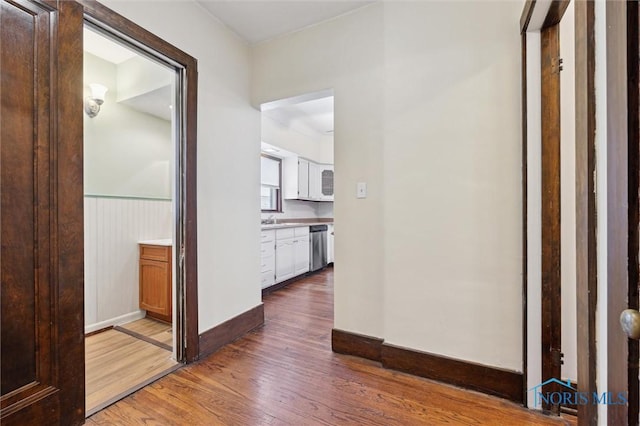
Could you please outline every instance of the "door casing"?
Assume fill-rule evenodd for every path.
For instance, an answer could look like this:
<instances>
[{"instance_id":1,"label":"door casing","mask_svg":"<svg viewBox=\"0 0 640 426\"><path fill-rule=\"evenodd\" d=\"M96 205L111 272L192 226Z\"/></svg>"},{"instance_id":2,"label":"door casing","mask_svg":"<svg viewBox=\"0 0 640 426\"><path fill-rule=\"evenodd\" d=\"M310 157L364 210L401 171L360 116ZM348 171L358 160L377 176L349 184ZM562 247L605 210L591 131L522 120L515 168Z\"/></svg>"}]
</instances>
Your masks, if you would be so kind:
<instances>
[{"instance_id":1,"label":"door casing","mask_svg":"<svg viewBox=\"0 0 640 426\"><path fill-rule=\"evenodd\" d=\"M197 60L169 43L96 1L88 0L77 0L83 5L85 20L91 27L104 33L107 37L114 38L156 61L163 63L176 71L178 77L176 98L181 100L174 107L178 121L176 128L176 185L175 202L177 219L175 232L176 292L176 320L177 361L189 363L198 359L199 351L197 282L197 164L196 157L197 147Z\"/></svg>"}]
</instances>

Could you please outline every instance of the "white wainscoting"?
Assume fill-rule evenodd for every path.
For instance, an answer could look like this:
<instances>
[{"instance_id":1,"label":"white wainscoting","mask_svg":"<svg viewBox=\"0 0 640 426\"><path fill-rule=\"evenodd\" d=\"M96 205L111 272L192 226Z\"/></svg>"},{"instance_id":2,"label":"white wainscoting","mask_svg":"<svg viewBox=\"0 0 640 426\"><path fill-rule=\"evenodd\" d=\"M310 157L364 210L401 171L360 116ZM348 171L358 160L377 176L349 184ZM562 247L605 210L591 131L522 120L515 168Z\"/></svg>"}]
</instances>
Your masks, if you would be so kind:
<instances>
[{"instance_id":1,"label":"white wainscoting","mask_svg":"<svg viewBox=\"0 0 640 426\"><path fill-rule=\"evenodd\" d=\"M117 198L105 198L86 195L84 203L85 235L85 333L131 321L142 317L144 313L138 309L139 296L138 277L138 240L172 238L172 201Z\"/></svg>"}]
</instances>

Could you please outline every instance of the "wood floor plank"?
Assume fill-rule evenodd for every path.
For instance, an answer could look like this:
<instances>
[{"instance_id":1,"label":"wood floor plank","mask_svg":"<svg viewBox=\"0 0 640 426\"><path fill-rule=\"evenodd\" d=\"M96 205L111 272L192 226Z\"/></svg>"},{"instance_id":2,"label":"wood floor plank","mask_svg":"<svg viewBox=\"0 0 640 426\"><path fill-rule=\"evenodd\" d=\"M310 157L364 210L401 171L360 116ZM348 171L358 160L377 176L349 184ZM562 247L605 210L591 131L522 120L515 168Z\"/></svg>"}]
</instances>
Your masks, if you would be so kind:
<instances>
[{"instance_id":1,"label":"wood floor plank","mask_svg":"<svg viewBox=\"0 0 640 426\"><path fill-rule=\"evenodd\" d=\"M172 326L169 324L149 318L143 318L132 322L120 325L117 327L125 329L159 342L172 348L173 343Z\"/></svg>"},{"instance_id":2,"label":"wood floor plank","mask_svg":"<svg viewBox=\"0 0 640 426\"><path fill-rule=\"evenodd\" d=\"M265 325L197 363L187 366L128 397L91 417L97 425L133 425L142 424L183 425L399 425L542 425L576 424L572 419L552 418L523 408L507 401L382 368L379 363L331 352L331 330L333 326L333 269L303 279L264 297Z\"/></svg>"},{"instance_id":3,"label":"wood floor plank","mask_svg":"<svg viewBox=\"0 0 640 426\"><path fill-rule=\"evenodd\" d=\"M86 413L91 413L118 398L158 377L167 371L175 368L179 364L171 359L173 353L115 330L111 330L85 338L86 403Z\"/></svg>"}]
</instances>

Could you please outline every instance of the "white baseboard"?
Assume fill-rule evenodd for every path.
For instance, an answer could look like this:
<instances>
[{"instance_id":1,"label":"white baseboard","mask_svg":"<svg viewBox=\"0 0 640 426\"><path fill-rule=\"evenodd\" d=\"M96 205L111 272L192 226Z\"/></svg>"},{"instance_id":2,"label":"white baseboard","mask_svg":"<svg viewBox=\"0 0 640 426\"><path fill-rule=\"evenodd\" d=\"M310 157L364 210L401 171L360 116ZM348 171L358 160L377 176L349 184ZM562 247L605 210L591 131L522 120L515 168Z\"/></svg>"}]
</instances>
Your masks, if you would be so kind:
<instances>
[{"instance_id":1,"label":"white baseboard","mask_svg":"<svg viewBox=\"0 0 640 426\"><path fill-rule=\"evenodd\" d=\"M123 324L137 320L145 317L146 311L141 310L107 320L85 326L85 334L86 334L109 327Z\"/></svg>"}]
</instances>

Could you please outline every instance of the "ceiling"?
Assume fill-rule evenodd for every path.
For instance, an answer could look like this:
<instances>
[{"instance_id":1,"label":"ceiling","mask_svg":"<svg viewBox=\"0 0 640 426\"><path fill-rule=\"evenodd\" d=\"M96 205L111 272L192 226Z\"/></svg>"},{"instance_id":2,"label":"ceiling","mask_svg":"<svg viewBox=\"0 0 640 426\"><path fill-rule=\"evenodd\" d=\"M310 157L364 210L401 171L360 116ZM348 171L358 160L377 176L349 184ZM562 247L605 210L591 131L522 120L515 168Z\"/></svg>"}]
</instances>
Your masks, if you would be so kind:
<instances>
[{"instance_id":1,"label":"ceiling","mask_svg":"<svg viewBox=\"0 0 640 426\"><path fill-rule=\"evenodd\" d=\"M117 101L138 111L155 116L164 120L171 121L173 114L171 107L173 100L173 91L172 86L168 85L151 90L151 89L139 95ZM84 34L84 51L89 53L106 61L117 65L141 55L129 48L125 47L113 40L85 27L83 32ZM117 91L119 87L112 87L108 89L113 92ZM91 80L84 83L91 83Z\"/></svg>"},{"instance_id":2,"label":"ceiling","mask_svg":"<svg viewBox=\"0 0 640 426\"><path fill-rule=\"evenodd\" d=\"M334 125L334 100L333 96L328 96L299 103L283 105L276 108L265 110L262 113L283 125L299 132L313 137L316 136L333 135Z\"/></svg>"},{"instance_id":3,"label":"ceiling","mask_svg":"<svg viewBox=\"0 0 640 426\"><path fill-rule=\"evenodd\" d=\"M84 50L100 58L117 65L138 55L137 53L109 39L102 35L90 30L85 27L83 32L84 36Z\"/></svg>"},{"instance_id":4,"label":"ceiling","mask_svg":"<svg viewBox=\"0 0 640 426\"><path fill-rule=\"evenodd\" d=\"M375 2L370 0L290 0L286 1L270 0L198 0L200 4L241 37L250 43L254 44L316 24Z\"/></svg>"}]
</instances>

